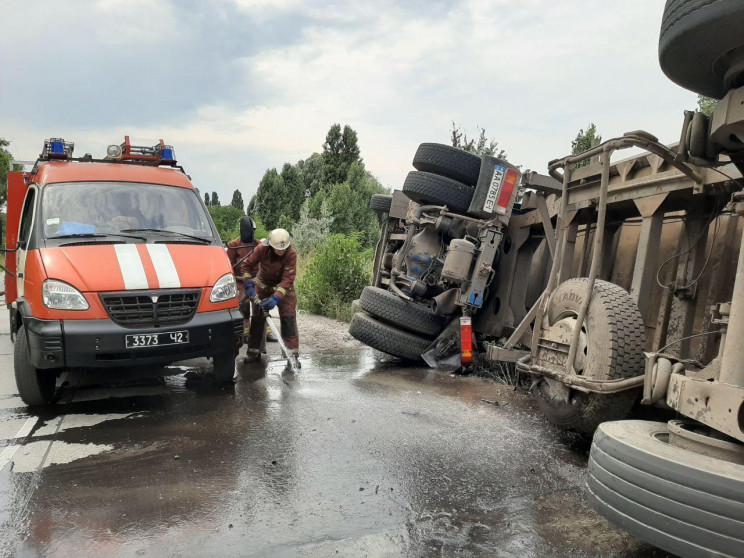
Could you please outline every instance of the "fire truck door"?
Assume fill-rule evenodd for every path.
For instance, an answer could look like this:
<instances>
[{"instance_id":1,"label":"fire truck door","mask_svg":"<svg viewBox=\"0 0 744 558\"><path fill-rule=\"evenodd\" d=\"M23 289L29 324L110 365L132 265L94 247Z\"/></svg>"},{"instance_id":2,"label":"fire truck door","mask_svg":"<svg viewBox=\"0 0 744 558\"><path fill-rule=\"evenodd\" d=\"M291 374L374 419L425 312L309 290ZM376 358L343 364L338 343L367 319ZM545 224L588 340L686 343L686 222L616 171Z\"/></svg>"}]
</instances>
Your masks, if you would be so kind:
<instances>
[{"instance_id":1,"label":"fire truck door","mask_svg":"<svg viewBox=\"0 0 744 558\"><path fill-rule=\"evenodd\" d=\"M19 225L17 260L17 281L18 297L24 297L24 276L26 257L28 250L30 236L35 215L36 195L37 191L35 187L30 187L26 195Z\"/></svg>"}]
</instances>

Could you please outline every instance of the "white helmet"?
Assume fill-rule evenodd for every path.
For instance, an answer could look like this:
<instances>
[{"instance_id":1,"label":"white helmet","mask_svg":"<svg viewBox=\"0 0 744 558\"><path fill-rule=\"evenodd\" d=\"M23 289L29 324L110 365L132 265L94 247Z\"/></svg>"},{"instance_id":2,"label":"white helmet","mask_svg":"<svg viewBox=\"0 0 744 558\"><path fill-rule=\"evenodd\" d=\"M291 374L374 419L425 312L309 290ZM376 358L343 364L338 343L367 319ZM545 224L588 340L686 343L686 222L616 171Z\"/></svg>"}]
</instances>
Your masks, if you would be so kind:
<instances>
[{"instance_id":1,"label":"white helmet","mask_svg":"<svg viewBox=\"0 0 744 558\"><path fill-rule=\"evenodd\" d=\"M289 233L286 229L278 228L271 231L268 237L268 242L270 246L276 250L284 250L288 248L291 242L291 238Z\"/></svg>"}]
</instances>

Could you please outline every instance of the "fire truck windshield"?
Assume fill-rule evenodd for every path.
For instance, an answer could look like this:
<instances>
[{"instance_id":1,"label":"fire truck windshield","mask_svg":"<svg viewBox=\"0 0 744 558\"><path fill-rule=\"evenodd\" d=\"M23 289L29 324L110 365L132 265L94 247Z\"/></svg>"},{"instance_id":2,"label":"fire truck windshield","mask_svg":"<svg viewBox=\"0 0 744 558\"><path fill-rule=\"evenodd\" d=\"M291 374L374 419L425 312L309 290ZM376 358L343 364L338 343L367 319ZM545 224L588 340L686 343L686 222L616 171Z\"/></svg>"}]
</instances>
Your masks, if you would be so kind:
<instances>
[{"instance_id":1,"label":"fire truck windshield","mask_svg":"<svg viewBox=\"0 0 744 558\"><path fill-rule=\"evenodd\" d=\"M178 187L150 184L106 182L83 182L79 183L52 184L45 187L42 196L42 216L45 238L54 238L74 236L116 234L130 229L168 231L180 235L208 239L212 238L212 231L207 217L195 190Z\"/></svg>"}]
</instances>

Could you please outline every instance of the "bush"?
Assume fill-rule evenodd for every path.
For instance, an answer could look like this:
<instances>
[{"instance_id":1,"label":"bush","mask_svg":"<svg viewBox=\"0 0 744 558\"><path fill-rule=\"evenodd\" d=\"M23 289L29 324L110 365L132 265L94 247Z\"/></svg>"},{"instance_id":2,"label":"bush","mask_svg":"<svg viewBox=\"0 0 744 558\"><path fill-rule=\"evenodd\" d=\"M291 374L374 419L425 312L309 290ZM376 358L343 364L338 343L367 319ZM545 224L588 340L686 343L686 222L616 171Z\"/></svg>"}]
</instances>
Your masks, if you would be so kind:
<instances>
[{"instance_id":1,"label":"bush","mask_svg":"<svg viewBox=\"0 0 744 558\"><path fill-rule=\"evenodd\" d=\"M349 320L351 316L350 309L350 302L359 297L362 290L371 280L373 256L371 250L363 251L357 235L347 236L336 234L328 237L319 247L307 265L307 269L297 281L298 300L300 309L311 313L323 315L337 319Z\"/></svg>"}]
</instances>

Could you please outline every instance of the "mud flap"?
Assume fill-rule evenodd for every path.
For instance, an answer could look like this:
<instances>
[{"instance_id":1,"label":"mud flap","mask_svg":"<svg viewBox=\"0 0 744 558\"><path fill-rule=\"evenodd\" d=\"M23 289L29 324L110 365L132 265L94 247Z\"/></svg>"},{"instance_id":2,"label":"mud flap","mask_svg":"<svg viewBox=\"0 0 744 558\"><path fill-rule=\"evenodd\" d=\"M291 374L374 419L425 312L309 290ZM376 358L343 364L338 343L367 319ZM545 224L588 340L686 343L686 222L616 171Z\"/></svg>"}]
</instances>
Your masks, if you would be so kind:
<instances>
[{"instance_id":1,"label":"mud flap","mask_svg":"<svg viewBox=\"0 0 744 558\"><path fill-rule=\"evenodd\" d=\"M428 366L442 371L453 372L461 367L460 342L460 322L459 318L455 318L450 323L431 344L427 350L421 356Z\"/></svg>"}]
</instances>

